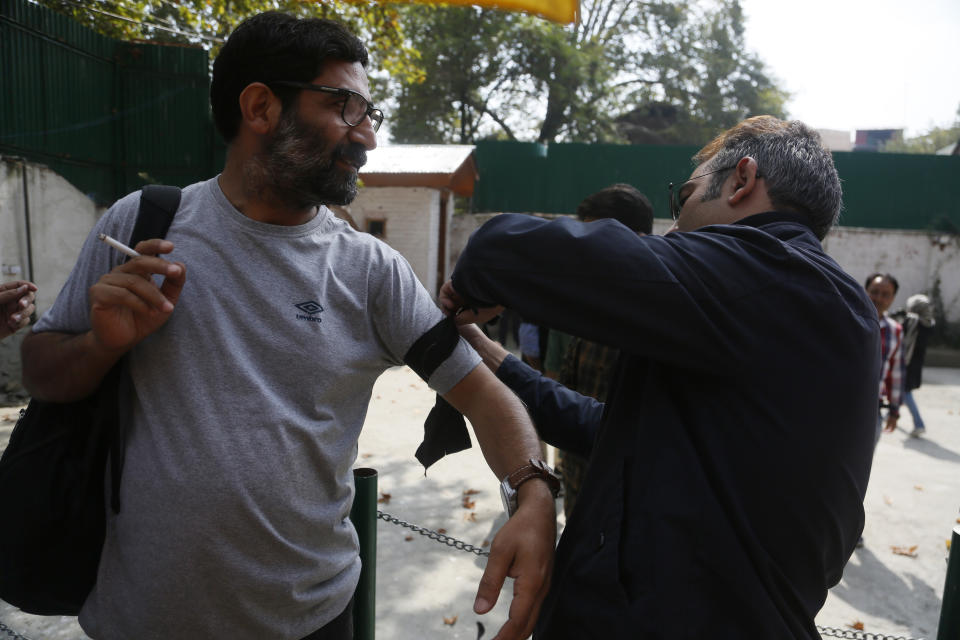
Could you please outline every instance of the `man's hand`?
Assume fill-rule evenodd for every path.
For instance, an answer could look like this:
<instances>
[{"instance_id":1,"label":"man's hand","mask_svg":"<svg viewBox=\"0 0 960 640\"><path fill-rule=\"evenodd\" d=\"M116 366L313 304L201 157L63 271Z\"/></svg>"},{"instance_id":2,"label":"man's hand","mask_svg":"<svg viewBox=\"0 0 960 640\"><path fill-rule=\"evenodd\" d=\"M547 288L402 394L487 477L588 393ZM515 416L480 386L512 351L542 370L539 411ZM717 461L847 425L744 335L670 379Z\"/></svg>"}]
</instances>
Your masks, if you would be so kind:
<instances>
[{"instance_id":1,"label":"man's hand","mask_svg":"<svg viewBox=\"0 0 960 640\"><path fill-rule=\"evenodd\" d=\"M530 480L519 487L518 494L519 506L517 511L503 526L493 541L487 565L480 582L473 610L479 614L487 613L496 603L506 576L514 579L513 597L507 621L493 640L522 640L530 635L536 622L542 602L549 588L553 565L553 558L556 535L556 516L554 500L545 482L538 480Z\"/></svg>"},{"instance_id":2,"label":"man's hand","mask_svg":"<svg viewBox=\"0 0 960 640\"><path fill-rule=\"evenodd\" d=\"M6 338L27 325L35 309L34 302L37 289L36 285L27 281L17 280L0 284L0 316L2 320L0 324L0 339Z\"/></svg>"},{"instance_id":3,"label":"man's hand","mask_svg":"<svg viewBox=\"0 0 960 640\"><path fill-rule=\"evenodd\" d=\"M893 432L896 430L898 419L898 415L890 413L887 417L886 422L884 429L884 432L889 433Z\"/></svg>"},{"instance_id":4,"label":"man's hand","mask_svg":"<svg viewBox=\"0 0 960 640\"><path fill-rule=\"evenodd\" d=\"M185 266L181 263L172 263L156 256L172 252L174 244L166 240L153 239L140 242L135 248L141 255L113 269L90 288L91 322L93 337L105 351L123 353L155 331L165 323L173 311L185 281ZM164 277L161 287L157 287L152 278L155 273Z\"/></svg>"},{"instance_id":5,"label":"man's hand","mask_svg":"<svg viewBox=\"0 0 960 640\"><path fill-rule=\"evenodd\" d=\"M441 287L438 298L441 308L446 315L456 314L456 321L458 325L474 323L482 324L491 320L503 312L504 306L487 307L477 310L464 308L467 302L453 289L452 281L448 280Z\"/></svg>"},{"instance_id":6,"label":"man's hand","mask_svg":"<svg viewBox=\"0 0 960 640\"><path fill-rule=\"evenodd\" d=\"M485 613L493 607L506 577L514 578L514 597L509 610L509 619L494 640L521 640L530 634L549 585L556 537L556 518L555 505L551 492L543 480L531 479L518 487L518 510L502 528L492 543L490 556L480 584L474 608L477 613ZM499 480L540 454L540 444L526 409L517 397L508 389L484 366L477 366L442 397L469 419L488 464Z\"/></svg>"}]
</instances>

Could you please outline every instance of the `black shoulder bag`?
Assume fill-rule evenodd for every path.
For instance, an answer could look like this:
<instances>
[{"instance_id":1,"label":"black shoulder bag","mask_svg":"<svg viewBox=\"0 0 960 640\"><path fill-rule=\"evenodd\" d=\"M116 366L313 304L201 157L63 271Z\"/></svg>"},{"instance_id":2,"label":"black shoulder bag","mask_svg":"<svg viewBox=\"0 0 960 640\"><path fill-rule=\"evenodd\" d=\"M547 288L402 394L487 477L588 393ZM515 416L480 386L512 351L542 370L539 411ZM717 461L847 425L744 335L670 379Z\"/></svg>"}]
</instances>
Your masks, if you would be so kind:
<instances>
[{"instance_id":1,"label":"black shoulder bag","mask_svg":"<svg viewBox=\"0 0 960 640\"><path fill-rule=\"evenodd\" d=\"M26 612L39 615L77 615L96 580L105 531L105 476L108 457L111 464L111 509L119 513L119 487L123 461L125 428L118 420L119 387L126 379L122 359L107 373L96 392L78 402L56 403L31 400L16 424L0 462L0 515L5 523L0 528L0 598ZM138 216L129 244L134 247L140 240L165 236L180 202L180 188L149 184L142 191Z\"/></svg>"}]
</instances>

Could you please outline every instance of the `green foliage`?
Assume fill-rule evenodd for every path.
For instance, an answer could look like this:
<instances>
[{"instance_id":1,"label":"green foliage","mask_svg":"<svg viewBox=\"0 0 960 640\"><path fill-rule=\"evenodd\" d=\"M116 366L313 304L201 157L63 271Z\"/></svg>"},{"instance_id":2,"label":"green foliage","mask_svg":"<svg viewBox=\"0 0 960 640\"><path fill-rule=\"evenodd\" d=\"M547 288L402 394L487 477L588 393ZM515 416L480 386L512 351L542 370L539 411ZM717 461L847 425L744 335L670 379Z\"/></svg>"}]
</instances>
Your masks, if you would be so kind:
<instances>
[{"instance_id":1,"label":"green foliage","mask_svg":"<svg viewBox=\"0 0 960 640\"><path fill-rule=\"evenodd\" d=\"M783 117L787 96L766 73L763 63L744 48L740 0L581 0L581 22L563 26L521 13L434 4L395 4L336 0L37 0L110 37L204 46L214 57L222 41L246 17L271 8L302 16L334 17L344 22L368 44L371 52L371 85L378 102L385 102L389 130L397 142L472 142L480 139L699 144L745 117L765 113Z\"/></svg>"},{"instance_id":2,"label":"green foliage","mask_svg":"<svg viewBox=\"0 0 960 640\"><path fill-rule=\"evenodd\" d=\"M518 14L477 9L472 7L453 7L442 9L426 6L410 6L403 9L404 32L419 54L419 67L423 74L412 80L395 77L392 89L399 107L389 113L389 125L394 139L399 142L435 143L452 141L463 142L477 139L482 121L521 108L516 96L508 91L517 72L516 62L511 57L520 26L526 19ZM507 138L514 138L509 126L505 122L502 127ZM490 104L491 98L497 98L497 105Z\"/></svg>"},{"instance_id":3,"label":"green foliage","mask_svg":"<svg viewBox=\"0 0 960 640\"><path fill-rule=\"evenodd\" d=\"M934 127L925 133L912 138L888 141L882 148L881 152L919 154L934 154L939 150L952 144L960 143L960 107L958 107L956 119L951 127Z\"/></svg>"},{"instance_id":4,"label":"green foliage","mask_svg":"<svg viewBox=\"0 0 960 640\"><path fill-rule=\"evenodd\" d=\"M470 142L484 138L600 142L701 143L747 116L765 113L784 117L787 96L766 73L762 61L744 49L742 12L738 0L692 1L581 0L581 21L576 25L562 26L518 14L459 7L411 6L404 11L404 22L411 46L421 52L424 81L399 82L395 94L398 107L389 127L396 141L405 142Z\"/></svg>"},{"instance_id":5,"label":"green foliage","mask_svg":"<svg viewBox=\"0 0 960 640\"><path fill-rule=\"evenodd\" d=\"M417 53L407 45L397 11L392 5L331 0L312 2L297 0L36 0L40 4L68 15L82 24L104 35L121 40L172 43L201 46L209 50L212 60L226 38L238 24L248 17L267 10L278 10L303 17L333 18L343 22L367 43L377 43L370 48L373 68L406 81L414 81L423 76L417 65ZM374 76L374 89L376 94L377 84Z\"/></svg>"}]
</instances>

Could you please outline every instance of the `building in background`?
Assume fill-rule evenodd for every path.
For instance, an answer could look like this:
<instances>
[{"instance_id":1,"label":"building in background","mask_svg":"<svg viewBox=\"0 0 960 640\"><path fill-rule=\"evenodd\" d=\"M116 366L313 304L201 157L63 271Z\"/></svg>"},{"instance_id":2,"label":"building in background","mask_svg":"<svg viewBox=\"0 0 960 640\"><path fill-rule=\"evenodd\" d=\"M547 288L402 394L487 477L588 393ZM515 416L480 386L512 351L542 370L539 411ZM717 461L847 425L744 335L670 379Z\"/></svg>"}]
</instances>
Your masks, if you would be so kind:
<instances>
[{"instance_id":1,"label":"building in background","mask_svg":"<svg viewBox=\"0 0 960 640\"><path fill-rule=\"evenodd\" d=\"M858 129L855 136L854 151L863 151L874 152L879 151L886 142L891 141L903 141L903 129Z\"/></svg>"},{"instance_id":2,"label":"building in background","mask_svg":"<svg viewBox=\"0 0 960 640\"><path fill-rule=\"evenodd\" d=\"M853 143L851 138L851 132L847 130L817 129L826 147L832 151L842 151L847 152L853 150Z\"/></svg>"},{"instance_id":3,"label":"building in background","mask_svg":"<svg viewBox=\"0 0 960 640\"><path fill-rule=\"evenodd\" d=\"M473 156L474 147L470 145L389 145L380 147L368 153L368 163L358 172L363 185L356 199L340 214L356 228L377 236L402 254L411 265L417 276L431 294L436 295L449 274L450 238L450 222L454 209L454 196L472 197L478 175Z\"/></svg>"}]
</instances>

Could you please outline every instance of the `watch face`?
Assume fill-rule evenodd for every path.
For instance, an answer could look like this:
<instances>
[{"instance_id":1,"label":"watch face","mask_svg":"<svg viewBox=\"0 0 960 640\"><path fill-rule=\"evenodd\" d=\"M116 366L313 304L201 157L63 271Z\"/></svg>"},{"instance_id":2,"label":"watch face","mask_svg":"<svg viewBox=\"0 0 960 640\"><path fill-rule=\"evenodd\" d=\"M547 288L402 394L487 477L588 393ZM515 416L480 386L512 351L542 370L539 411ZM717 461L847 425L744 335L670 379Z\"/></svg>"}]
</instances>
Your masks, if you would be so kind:
<instances>
[{"instance_id":1,"label":"watch face","mask_svg":"<svg viewBox=\"0 0 960 640\"><path fill-rule=\"evenodd\" d=\"M512 516L517 507L517 492L510 486L505 479L500 485L500 493L504 508L508 516Z\"/></svg>"}]
</instances>

